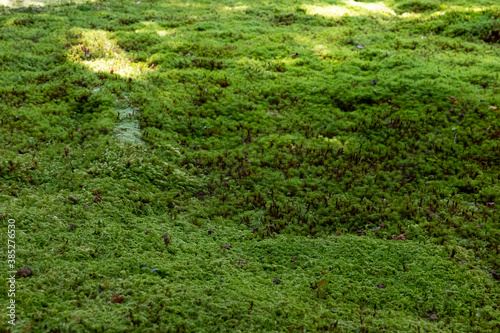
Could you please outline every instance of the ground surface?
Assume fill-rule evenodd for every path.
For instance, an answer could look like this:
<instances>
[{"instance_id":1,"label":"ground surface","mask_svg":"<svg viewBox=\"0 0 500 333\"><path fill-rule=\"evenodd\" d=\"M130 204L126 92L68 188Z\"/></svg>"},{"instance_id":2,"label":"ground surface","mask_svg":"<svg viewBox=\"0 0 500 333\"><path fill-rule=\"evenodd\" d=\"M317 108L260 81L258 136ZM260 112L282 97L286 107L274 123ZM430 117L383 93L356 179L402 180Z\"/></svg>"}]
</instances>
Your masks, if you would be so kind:
<instances>
[{"instance_id":1,"label":"ground surface","mask_svg":"<svg viewBox=\"0 0 500 333\"><path fill-rule=\"evenodd\" d=\"M487 332L500 330L499 244L500 162L500 9L495 0L469 1L410 0L364 1L142 1L115 0L85 3L3 2L0 19L0 201L2 247L7 245L7 219L16 220L16 270L29 265L33 275L16 279L17 324L13 330L4 311L0 315L0 328L18 332L75 331L170 332L181 331L332 331ZM6 273L1 276L2 309L8 303Z\"/></svg>"}]
</instances>

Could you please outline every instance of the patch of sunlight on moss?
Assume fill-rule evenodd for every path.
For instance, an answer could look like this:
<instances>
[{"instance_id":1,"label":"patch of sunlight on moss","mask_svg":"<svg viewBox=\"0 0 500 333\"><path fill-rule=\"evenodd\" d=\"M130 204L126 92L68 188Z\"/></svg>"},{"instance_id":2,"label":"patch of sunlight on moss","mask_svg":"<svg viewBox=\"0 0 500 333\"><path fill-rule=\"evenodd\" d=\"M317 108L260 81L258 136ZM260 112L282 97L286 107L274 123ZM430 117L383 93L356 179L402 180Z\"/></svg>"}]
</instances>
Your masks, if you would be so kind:
<instances>
[{"instance_id":1,"label":"patch of sunlight on moss","mask_svg":"<svg viewBox=\"0 0 500 333\"><path fill-rule=\"evenodd\" d=\"M136 77L149 71L150 70L145 63L133 63L126 59L95 59L97 60L84 61L82 62L86 67L94 72L104 72L116 74L123 77Z\"/></svg>"},{"instance_id":2,"label":"patch of sunlight on moss","mask_svg":"<svg viewBox=\"0 0 500 333\"><path fill-rule=\"evenodd\" d=\"M306 5L303 7L306 9L306 13L310 15L318 15L326 17L356 16L362 15L364 11L388 15L396 15L394 11L387 7L383 2L373 3L362 3L354 1L345 1L343 6L335 5L326 6Z\"/></svg>"},{"instance_id":3,"label":"patch of sunlight on moss","mask_svg":"<svg viewBox=\"0 0 500 333\"><path fill-rule=\"evenodd\" d=\"M340 147L344 145L343 143L339 141L336 137L332 138L324 138L325 141L332 144L335 147Z\"/></svg>"},{"instance_id":4,"label":"patch of sunlight on moss","mask_svg":"<svg viewBox=\"0 0 500 333\"><path fill-rule=\"evenodd\" d=\"M390 15L396 15L396 13L385 5L383 2L373 3L362 3L354 1L346 1L345 4L350 7L351 6L355 8L361 8L370 11L370 12L379 13Z\"/></svg>"},{"instance_id":5,"label":"patch of sunlight on moss","mask_svg":"<svg viewBox=\"0 0 500 333\"><path fill-rule=\"evenodd\" d=\"M90 30L74 29L70 32L79 37L79 43L72 46L68 52L68 56L71 60L81 63L94 72L99 72L115 74L119 76L128 78L133 77L135 78L151 70L145 62L135 62L130 59L125 51L118 46L115 36L108 32L100 30Z\"/></svg>"},{"instance_id":6,"label":"patch of sunlight on moss","mask_svg":"<svg viewBox=\"0 0 500 333\"><path fill-rule=\"evenodd\" d=\"M492 10L496 9L494 7L496 6L488 6L484 7L474 6L445 6L447 7L443 8L445 10L465 12L470 11L480 12L486 10Z\"/></svg>"},{"instance_id":7,"label":"patch of sunlight on moss","mask_svg":"<svg viewBox=\"0 0 500 333\"><path fill-rule=\"evenodd\" d=\"M121 142L135 144L143 144L143 141L139 138L141 137L141 133L138 121L135 117L135 109L130 107L117 110L120 118L120 124L114 128L114 135L117 140Z\"/></svg>"},{"instance_id":8,"label":"patch of sunlight on moss","mask_svg":"<svg viewBox=\"0 0 500 333\"><path fill-rule=\"evenodd\" d=\"M235 10L243 10L248 8L248 6L240 6L230 7L226 6L222 8L225 10L230 10L228 11Z\"/></svg>"},{"instance_id":9,"label":"patch of sunlight on moss","mask_svg":"<svg viewBox=\"0 0 500 333\"><path fill-rule=\"evenodd\" d=\"M161 30L157 31L157 33L160 37L169 36L176 36L174 35L178 32L176 32L176 29L169 29L171 30L166 31L168 30Z\"/></svg>"},{"instance_id":10,"label":"patch of sunlight on moss","mask_svg":"<svg viewBox=\"0 0 500 333\"><path fill-rule=\"evenodd\" d=\"M145 21L140 23L143 25L143 29L136 29L135 32L138 33L155 33L159 35L160 37L169 36L175 36L177 32L177 29L171 29L165 30L164 27L160 26L158 23L150 21Z\"/></svg>"},{"instance_id":11,"label":"patch of sunlight on moss","mask_svg":"<svg viewBox=\"0 0 500 333\"><path fill-rule=\"evenodd\" d=\"M306 13L310 15L318 15L326 17L339 17L351 14L352 11L344 7L334 5L328 6L323 6L308 5L304 6L306 10Z\"/></svg>"},{"instance_id":12,"label":"patch of sunlight on moss","mask_svg":"<svg viewBox=\"0 0 500 333\"><path fill-rule=\"evenodd\" d=\"M473 6L444 6L440 10L427 15L426 17L432 17L436 18L440 16L444 15L449 12L468 12L472 11L475 12L479 12L487 10L495 10L494 6L487 6L483 7ZM422 13L406 12L400 15L400 16L404 18L419 18L424 16Z\"/></svg>"},{"instance_id":13,"label":"patch of sunlight on moss","mask_svg":"<svg viewBox=\"0 0 500 333\"><path fill-rule=\"evenodd\" d=\"M29 0L0 0L0 6L4 6L14 8L33 6L43 7L50 5L56 5L73 4L91 2L95 2L95 0L43 0L39 1Z\"/></svg>"},{"instance_id":14,"label":"patch of sunlight on moss","mask_svg":"<svg viewBox=\"0 0 500 333\"><path fill-rule=\"evenodd\" d=\"M327 47L325 45L319 44L314 46L314 52L319 56L325 56L329 54Z\"/></svg>"},{"instance_id":15,"label":"patch of sunlight on moss","mask_svg":"<svg viewBox=\"0 0 500 333\"><path fill-rule=\"evenodd\" d=\"M401 17L406 18L418 18L422 16L422 14L418 13L407 12L402 14L401 13ZM439 15L441 15L441 13L436 13Z\"/></svg>"}]
</instances>

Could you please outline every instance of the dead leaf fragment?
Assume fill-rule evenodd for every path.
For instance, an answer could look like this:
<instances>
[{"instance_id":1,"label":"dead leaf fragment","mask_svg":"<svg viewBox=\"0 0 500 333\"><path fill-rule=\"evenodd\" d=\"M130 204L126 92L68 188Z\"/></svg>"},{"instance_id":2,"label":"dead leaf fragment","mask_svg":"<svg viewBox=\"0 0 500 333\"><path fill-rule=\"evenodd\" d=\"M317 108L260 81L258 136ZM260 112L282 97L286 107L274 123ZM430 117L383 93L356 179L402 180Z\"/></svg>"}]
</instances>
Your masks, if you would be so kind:
<instances>
[{"instance_id":1,"label":"dead leaf fragment","mask_svg":"<svg viewBox=\"0 0 500 333\"><path fill-rule=\"evenodd\" d=\"M395 240L401 240L406 241L406 233L402 233L404 234L401 234L393 238Z\"/></svg>"},{"instance_id":2,"label":"dead leaf fragment","mask_svg":"<svg viewBox=\"0 0 500 333\"><path fill-rule=\"evenodd\" d=\"M208 232L208 234L210 234L214 233L214 230L213 229L209 229Z\"/></svg>"},{"instance_id":3,"label":"dead leaf fragment","mask_svg":"<svg viewBox=\"0 0 500 333\"><path fill-rule=\"evenodd\" d=\"M271 280L273 282L277 284L280 284L281 282L279 279L275 278Z\"/></svg>"},{"instance_id":4,"label":"dead leaf fragment","mask_svg":"<svg viewBox=\"0 0 500 333\"><path fill-rule=\"evenodd\" d=\"M16 272L16 275L23 278L27 277L32 276L32 269L29 267L25 267L20 269Z\"/></svg>"},{"instance_id":5,"label":"dead leaf fragment","mask_svg":"<svg viewBox=\"0 0 500 333\"><path fill-rule=\"evenodd\" d=\"M70 195L69 197L68 195L68 200L74 203L77 203L78 202L77 199Z\"/></svg>"},{"instance_id":6,"label":"dead leaf fragment","mask_svg":"<svg viewBox=\"0 0 500 333\"><path fill-rule=\"evenodd\" d=\"M123 303L124 300L123 297L118 294L113 294L113 298L109 301L112 303Z\"/></svg>"},{"instance_id":7,"label":"dead leaf fragment","mask_svg":"<svg viewBox=\"0 0 500 333\"><path fill-rule=\"evenodd\" d=\"M295 257L292 259L291 260L292 263L296 261L297 257Z\"/></svg>"},{"instance_id":8,"label":"dead leaf fragment","mask_svg":"<svg viewBox=\"0 0 500 333\"><path fill-rule=\"evenodd\" d=\"M245 265L248 263L244 262L241 258L240 260L239 258L238 265Z\"/></svg>"},{"instance_id":9,"label":"dead leaf fragment","mask_svg":"<svg viewBox=\"0 0 500 333\"><path fill-rule=\"evenodd\" d=\"M380 289L384 289L387 287L382 284L379 284L376 286Z\"/></svg>"},{"instance_id":10,"label":"dead leaf fragment","mask_svg":"<svg viewBox=\"0 0 500 333\"><path fill-rule=\"evenodd\" d=\"M439 319L437 315L436 314L432 314L429 316L429 320L432 321L438 321Z\"/></svg>"},{"instance_id":11,"label":"dead leaf fragment","mask_svg":"<svg viewBox=\"0 0 500 333\"><path fill-rule=\"evenodd\" d=\"M495 110L495 111L499 109L498 108L497 106L492 106L488 109Z\"/></svg>"},{"instance_id":12,"label":"dead leaf fragment","mask_svg":"<svg viewBox=\"0 0 500 333\"><path fill-rule=\"evenodd\" d=\"M231 249L232 247L228 245L221 245L220 248L225 249Z\"/></svg>"}]
</instances>

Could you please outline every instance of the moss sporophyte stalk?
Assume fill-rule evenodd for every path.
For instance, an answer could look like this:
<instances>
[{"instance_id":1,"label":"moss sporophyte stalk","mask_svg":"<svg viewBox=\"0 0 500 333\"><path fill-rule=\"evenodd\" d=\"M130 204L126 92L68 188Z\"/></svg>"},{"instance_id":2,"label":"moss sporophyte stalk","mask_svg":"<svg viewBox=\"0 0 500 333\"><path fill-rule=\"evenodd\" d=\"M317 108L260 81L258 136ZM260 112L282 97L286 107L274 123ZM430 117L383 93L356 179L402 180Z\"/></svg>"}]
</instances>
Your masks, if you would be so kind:
<instances>
[{"instance_id":1,"label":"moss sporophyte stalk","mask_svg":"<svg viewBox=\"0 0 500 333\"><path fill-rule=\"evenodd\" d=\"M499 81L500 8L496 0L464 0L304 1L258 2L254 1L110 0L60 2L23 0L1 4L0 11L0 214L2 246L8 246L8 219L16 220L16 267L3 270L1 330L14 332L87 331L145 332L298 331L499 332L499 287L500 100ZM15 271L15 327L9 323L9 276L5 271Z\"/></svg>"}]
</instances>

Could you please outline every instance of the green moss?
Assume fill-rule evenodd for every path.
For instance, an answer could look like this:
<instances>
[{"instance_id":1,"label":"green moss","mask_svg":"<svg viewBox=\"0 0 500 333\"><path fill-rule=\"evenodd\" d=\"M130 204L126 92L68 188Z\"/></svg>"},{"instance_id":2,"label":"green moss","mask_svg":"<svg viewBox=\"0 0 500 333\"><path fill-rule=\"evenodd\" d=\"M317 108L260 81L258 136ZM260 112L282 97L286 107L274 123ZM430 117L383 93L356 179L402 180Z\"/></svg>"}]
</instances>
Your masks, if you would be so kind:
<instances>
[{"instance_id":1,"label":"green moss","mask_svg":"<svg viewBox=\"0 0 500 333\"><path fill-rule=\"evenodd\" d=\"M102 1L75 5L68 4L0 9L0 213L16 220L17 268L31 266L34 276L18 280L18 325L15 330L50 331L283 331L287 330L394 331L494 331L499 329L499 285L492 271L500 269L498 211L500 118L498 76L500 9L495 1L351 1L258 3L254 2ZM111 303L115 293L123 297L123 303ZM6 295L6 281L3 275L0 293ZM392 240L404 232L407 242ZM165 246L164 233L170 235L171 243ZM8 328L2 311L2 329Z\"/></svg>"}]
</instances>

